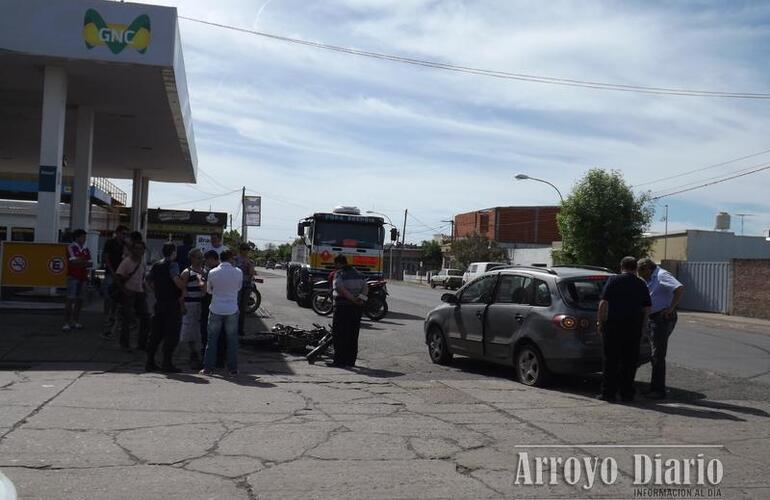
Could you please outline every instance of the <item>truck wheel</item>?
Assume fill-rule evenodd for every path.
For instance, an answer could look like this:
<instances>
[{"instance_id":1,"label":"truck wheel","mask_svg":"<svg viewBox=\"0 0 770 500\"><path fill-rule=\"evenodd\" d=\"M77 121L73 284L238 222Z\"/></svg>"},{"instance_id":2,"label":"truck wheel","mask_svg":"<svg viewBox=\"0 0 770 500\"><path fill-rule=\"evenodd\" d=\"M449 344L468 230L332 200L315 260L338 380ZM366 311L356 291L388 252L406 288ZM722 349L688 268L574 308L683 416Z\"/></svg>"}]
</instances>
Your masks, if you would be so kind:
<instances>
[{"instance_id":1,"label":"truck wheel","mask_svg":"<svg viewBox=\"0 0 770 500\"><path fill-rule=\"evenodd\" d=\"M435 282L431 281L430 286L433 289L435 289L437 285L436 284Z\"/></svg>"},{"instance_id":2,"label":"truck wheel","mask_svg":"<svg viewBox=\"0 0 770 500\"><path fill-rule=\"evenodd\" d=\"M287 270L286 281L286 299L292 301L296 300L295 287L293 282L294 274L291 270Z\"/></svg>"},{"instance_id":3,"label":"truck wheel","mask_svg":"<svg viewBox=\"0 0 770 500\"><path fill-rule=\"evenodd\" d=\"M306 273L299 269L295 274L294 278L295 286L294 288L295 292L295 299L297 304L301 307L307 308L311 307L312 299L312 293Z\"/></svg>"}]
</instances>

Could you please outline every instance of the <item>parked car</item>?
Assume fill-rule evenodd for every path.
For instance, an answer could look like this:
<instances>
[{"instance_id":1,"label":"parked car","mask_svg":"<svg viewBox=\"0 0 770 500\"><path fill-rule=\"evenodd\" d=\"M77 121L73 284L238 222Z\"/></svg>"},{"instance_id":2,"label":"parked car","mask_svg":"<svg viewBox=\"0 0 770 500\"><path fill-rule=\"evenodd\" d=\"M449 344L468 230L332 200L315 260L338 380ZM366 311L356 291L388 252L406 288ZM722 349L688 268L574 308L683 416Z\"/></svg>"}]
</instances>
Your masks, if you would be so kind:
<instances>
[{"instance_id":1,"label":"parked car","mask_svg":"<svg viewBox=\"0 0 770 500\"><path fill-rule=\"evenodd\" d=\"M578 374L598 372L602 366L602 340L596 329L596 316L601 292L608 278L613 274L610 270L585 266L555 266L550 268L510 267L486 273L472 281L455 293L445 293L442 297L443 304L429 312L424 323L425 340L432 362L440 364L450 364L455 354L477 358L504 365L512 366L520 382L526 385L541 386L547 383L551 374ZM651 350L649 339L644 334L640 346L639 365L649 362Z\"/></svg>"},{"instance_id":2,"label":"parked car","mask_svg":"<svg viewBox=\"0 0 770 500\"><path fill-rule=\"evenodd\" d=\"M438 286L442 286L447 289L457 289L461 287L463 283L462 281L463 271L456 269L442 269L436 274L430 277L430 284L431 288L435 288Z\"/></svg>"},{"instance_id":3,"label":"parked car","mask_svg":"<svg viewBox=\"0 0 770 500\"><path fill-rule=\"evenodd\" d=\"M496 268L507 267L508 264L496 262L472 262L462 277L463 285L475 279L479 276Z\"/></svg>"},{"instance_id":4,"label":"parked car","mask_svg":"<svg viewBox=\"0 0 770 500\"><path fill-rule=\"evenodd\" d=\"M267 262L266 260L265 267L267 269L273 269L275 264L273 261L269 260Z\"/></svg>"}]
</instances>

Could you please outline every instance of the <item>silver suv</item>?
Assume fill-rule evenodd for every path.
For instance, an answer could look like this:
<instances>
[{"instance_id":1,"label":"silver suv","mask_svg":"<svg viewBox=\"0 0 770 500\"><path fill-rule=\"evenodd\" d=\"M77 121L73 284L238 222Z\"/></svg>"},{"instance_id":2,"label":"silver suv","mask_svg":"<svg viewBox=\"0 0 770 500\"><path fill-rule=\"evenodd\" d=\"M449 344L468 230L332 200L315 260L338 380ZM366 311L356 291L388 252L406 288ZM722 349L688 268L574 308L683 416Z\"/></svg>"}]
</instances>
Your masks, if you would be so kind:
<instances>
[{"instance_id":1,"label":"silver suv","mask_svg":"<svg viewBox=\"0 0 770 500\"><path fill-rule=\"evenodd\" d=\"M596 329L596 316L600 294L608 278L614 274L609 269L587 266L554 266L550 268L514 267L488 272L467 284L455 293L446 293L440 298L444 303L428 313L424 324L425 338L431 360L439 364L450 364L454 354L487 360L495 363L514 366L517 377L523 384L537 386L546 384L551 374L580 374L602 371L602 340ZM650 361L650 341L644 334L640 346L640 365Z\"/></svg>"}]
</instances>

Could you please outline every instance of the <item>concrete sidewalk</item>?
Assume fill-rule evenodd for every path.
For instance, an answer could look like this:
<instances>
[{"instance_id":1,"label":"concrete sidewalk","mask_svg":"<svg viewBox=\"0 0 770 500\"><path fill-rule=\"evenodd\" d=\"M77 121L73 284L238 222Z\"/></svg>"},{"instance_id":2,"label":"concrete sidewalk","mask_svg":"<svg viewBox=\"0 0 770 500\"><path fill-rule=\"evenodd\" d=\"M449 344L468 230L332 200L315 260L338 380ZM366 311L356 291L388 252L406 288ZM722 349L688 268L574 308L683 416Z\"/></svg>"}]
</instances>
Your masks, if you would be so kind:
<instances>
[{"instance_id":1,"label":"concrete sidewalk","mask_svg":"<svg viewBox=\"0 0 770 500\"><path fill-rule=\"evenodd\" d=\"M695 458L698 453L721 460L724 470L720 498L770 498L770 432L767 394L752 400L706 400L702 395L681 393L675 402L614 405L602 403L579 391L527 388L511 380L488 377L413 379L405 372L364 367L348 370L308 365L303 358L274 352L240 351L242 375L236 378L202 377L188 373L167 376L141 373L143 360L139 353L127 354L95 336L100 316L86 317L87 331L64 335L58 331L58 316L3 314L0 345L0 470L14 482L22 498L166 499L423 498L634 498L632 454L661 453L666 457ZM561 479L556 485L532 486L514 485L522 452L540 456L615 457L620 469L615 485L571 486ZM725 384L724 378L713 378L714 387Z\"/></svg>"}]
</instances>

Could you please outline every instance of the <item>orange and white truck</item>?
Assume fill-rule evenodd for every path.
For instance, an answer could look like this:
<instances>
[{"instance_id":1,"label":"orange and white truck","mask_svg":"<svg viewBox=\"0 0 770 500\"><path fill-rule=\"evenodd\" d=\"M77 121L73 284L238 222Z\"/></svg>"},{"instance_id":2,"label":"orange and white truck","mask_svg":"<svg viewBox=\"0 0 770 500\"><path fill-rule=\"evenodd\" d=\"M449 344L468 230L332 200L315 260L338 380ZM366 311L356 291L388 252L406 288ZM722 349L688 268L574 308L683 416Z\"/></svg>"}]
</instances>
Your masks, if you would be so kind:
<instances>
[{"instance_id":1,"label":"orange and white truck","mask_svg":"<svg viewBox=\"0 0 770 500\"><path fill-rule=\"evenodd\" d=\"M287 268L286 297L290 300L296 300L302 307L309 307L312 296L314 283L326 279L330 272L334 270L334 258L338 255L346 256L348 263L357 269L369 279L383 279L383 246L385 234L384 218L361 215L359 208L338 206L331 213L321 212L300 220L297 230L299 239L292 249L292 261Z\"/></svg>"}]
</instances>

